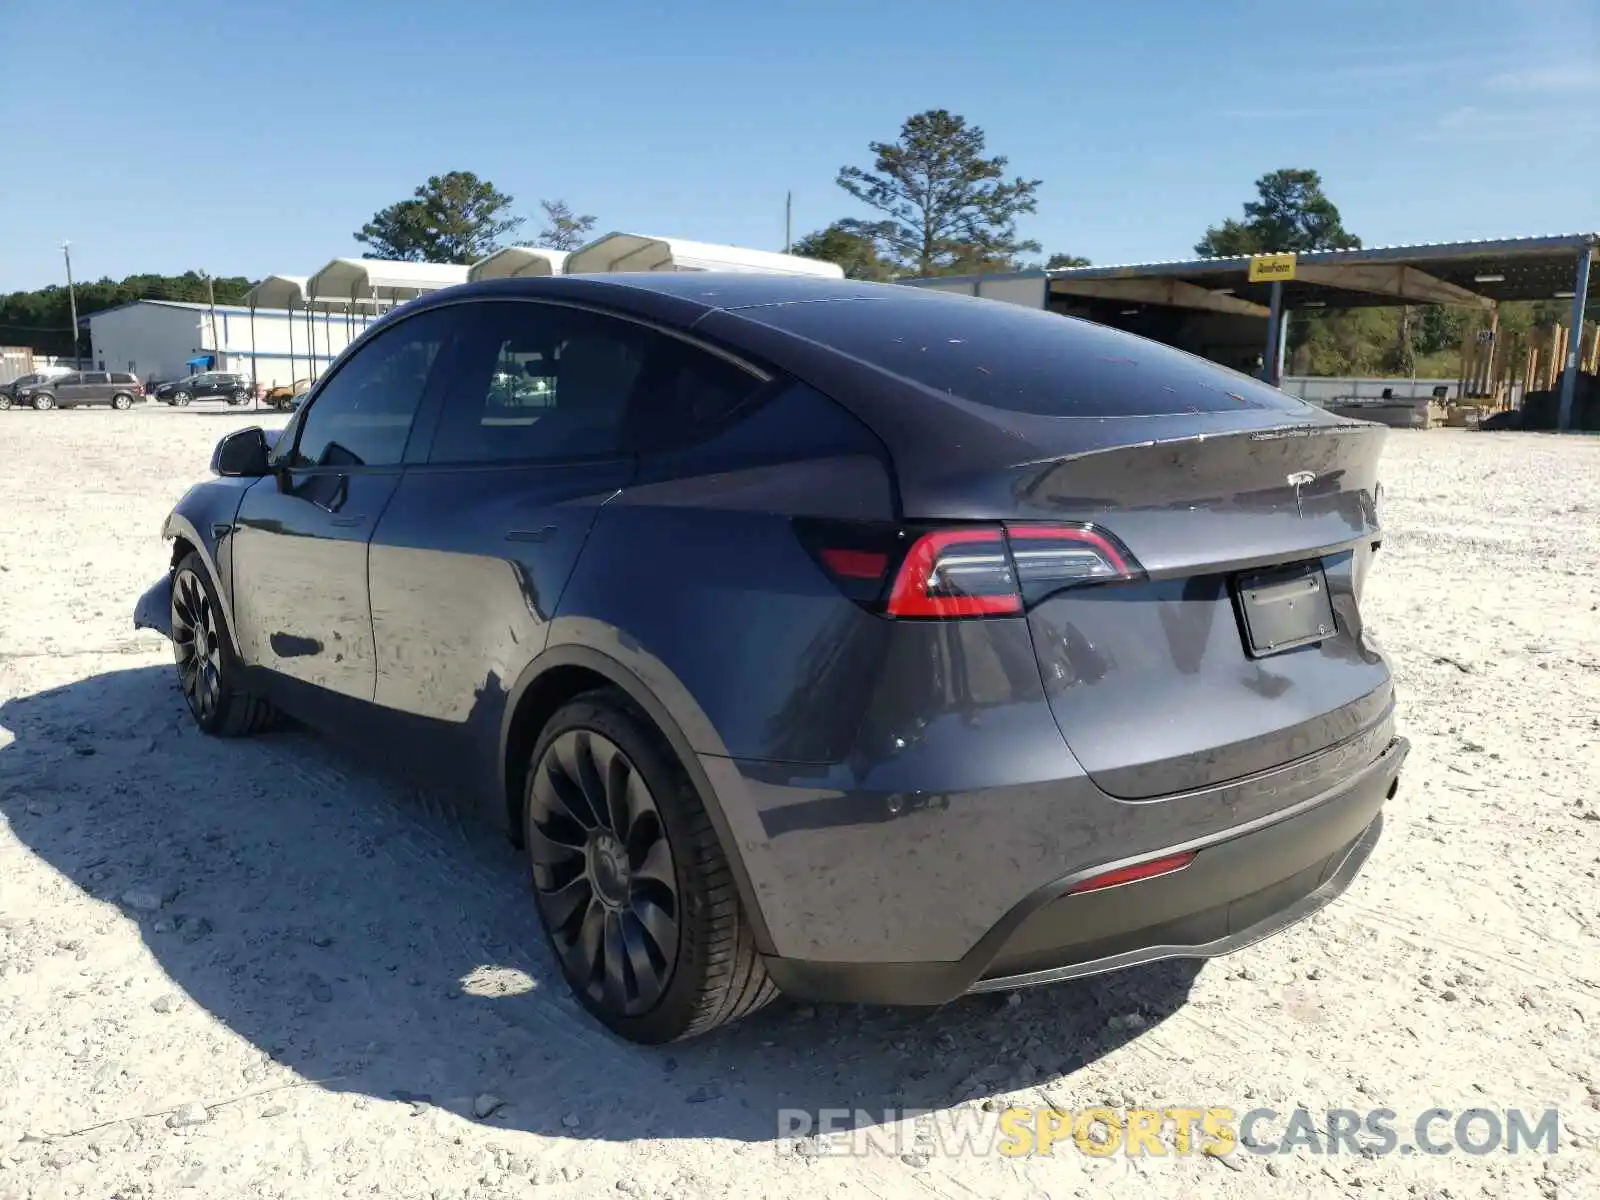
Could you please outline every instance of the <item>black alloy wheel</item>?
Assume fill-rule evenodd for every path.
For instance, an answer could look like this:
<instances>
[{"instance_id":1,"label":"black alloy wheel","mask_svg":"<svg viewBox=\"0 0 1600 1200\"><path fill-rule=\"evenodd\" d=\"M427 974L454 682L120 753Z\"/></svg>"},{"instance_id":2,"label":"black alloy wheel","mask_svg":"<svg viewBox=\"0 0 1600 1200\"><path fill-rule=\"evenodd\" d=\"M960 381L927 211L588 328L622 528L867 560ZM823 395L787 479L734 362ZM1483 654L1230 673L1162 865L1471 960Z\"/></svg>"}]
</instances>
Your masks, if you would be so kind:
<instances>
[{"instance_id":1,"label":"black alloy wheel","mask_svg":"<svg viewBox=\"0 0 1600 1200\"><path fill-rule=\"evenodd\" d=\"M527 830L537 901L552 943L574 988L608 1017L636 1017L652 1011L668 988L678 959L681 909L674 861L661 811L644 777L629 756L611 738L591 729L568 729L551 741L533 768L528 791Z\"/></svg>"},{"instance_id":2,"label":"black alloy wheel","mask_svg":"<svg viewBox=\"0 0 1600 1200\"><path fill-rule=\"evenodd\" d=\"M272 726L278 718L277 710L264 698L251 693L207 569L197 552L191 551L182 558L173 572L170 620L173 647L180 688L197 726L207 735L238 736L259 732Z\"/></svg>"},{"instance_id":3,"label":"black alloy wheel","mask_svg":"<svg viewBox=\"0 0 1600 1200\"><path fill-rule=\"evenodd\" d=\"M172 597L172 639L181 690L196 721L204 728L217 721L223 698L223 652L217 614L206 586L193 568L183 567L174 575Z\"/></svg>"}]
</instances>

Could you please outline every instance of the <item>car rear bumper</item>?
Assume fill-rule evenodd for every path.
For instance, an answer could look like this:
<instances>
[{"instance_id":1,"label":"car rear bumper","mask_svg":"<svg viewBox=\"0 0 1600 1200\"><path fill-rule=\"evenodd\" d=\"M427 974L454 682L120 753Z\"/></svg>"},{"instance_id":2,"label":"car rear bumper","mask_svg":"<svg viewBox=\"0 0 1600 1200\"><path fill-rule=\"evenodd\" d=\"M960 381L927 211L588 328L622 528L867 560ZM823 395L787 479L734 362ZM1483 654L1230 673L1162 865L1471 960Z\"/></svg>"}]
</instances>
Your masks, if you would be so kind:
<instances>
[{"instance_id":1,"label":"car rear bumper","mask_svg":"<svg viewBox=\"0 0 1600 1200\"><path fill-rule=\"evenodd\" d=\"M767 956L767 971L785 994L818 1001L937 1005L969 992L1006 990L1105 972L1166 958L1208 958L1238 950L1295 924L1342 894L1358 874L1381 834L1383 802L1394 794L1410 744L1396 737L1371 765L1325 793L1252 825L1140 855L1136 862L1194 850L1194 860L1177 872L1101 890L1070 894L1075 884L1130 862L1108 862L1055 880L1022 899L959 960L943 962L825 962Z\"/></svg>"}]
</instances>

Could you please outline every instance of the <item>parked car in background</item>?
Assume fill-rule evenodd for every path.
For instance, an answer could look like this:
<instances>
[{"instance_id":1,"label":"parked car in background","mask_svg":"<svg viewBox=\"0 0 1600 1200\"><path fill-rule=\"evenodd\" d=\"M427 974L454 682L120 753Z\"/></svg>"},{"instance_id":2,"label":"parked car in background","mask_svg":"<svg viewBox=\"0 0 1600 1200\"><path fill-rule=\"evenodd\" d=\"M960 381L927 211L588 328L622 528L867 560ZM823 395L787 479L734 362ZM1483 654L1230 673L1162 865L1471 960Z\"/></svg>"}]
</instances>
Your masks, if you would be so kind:
<instances>
[{"instance_id":1,"label":"parked car in background","mask_svg":"<svg viewBox=\"0 0 1600 1200\"><path fill-rule=\"evenodd\" d=\"M0 409L9 408L17 399L20 392L32 386L42 384L58 377L65 372L57 372L49 373L35 372L23 375L12 381L0 386Z\"/></svg>"},{"instance_id":2,"label":"parked car in background","mask_svg":"<svg viewBox=\"0 0 1600 1200\"><path fill-rule=\"evenodd\" d=\"M1395 732L1394 681L1359 604L1380 546L1380 426L1336 417L1257 381L1160 344L1055 313L896 286L778 276L656 273L496 280L426 295L385 317L319 381L280 434L249 427L221 439L211 469L167 517L171 562L134 617L173 638L177 684L202 732L252 734L284 711L470 792L525 851L537 910L567 982L588 1011L625 1038L656 1043L700 1033L757 1009L780 992L811 1000L928 1005L1177 957L1210 957L1248 945L1309 915L1345 891L1373 849L1408 746Z\"/></svg>"},{"instance_id":3,"label":"parked car in background","mask_svg":"<svg viewBox=\"0 0 1600 1200\"><path fill-rule=\"evenodd\" d=\"M249 403L254 395L253 385L248 377L238 373L211 371L193 375L158 386L152 393L156 400L174 406L185 406L196 400L223 399L232 404L241 406Z\"/></svg>"},{"instance_id":4,"label":"parked car in background","mask_svg":"<svg viewBox=\"0 0 1600 1200\"><path fill-rule=\"evenodd\" d=\"M289 410L297 407L309 390L311 381L303 378L288 385L277 385L267 390L263 397L264 402L271 407L281 410Z\"/></svg>"},{"instance_id":5,"label":"parked car in background","mask_svg":"<svg viewBox=\"0 0 1600 1200\"><path fill-rule=\"evenodd\" d=\"M134 402L144 396L143 386L135 376L126 372L82 371L69 373L18 388L15 398L3 403L6 408L12 403L29 406L39 411L88 405L107 404L121 412L131 408Z\"/></svg>"}]
</instances>

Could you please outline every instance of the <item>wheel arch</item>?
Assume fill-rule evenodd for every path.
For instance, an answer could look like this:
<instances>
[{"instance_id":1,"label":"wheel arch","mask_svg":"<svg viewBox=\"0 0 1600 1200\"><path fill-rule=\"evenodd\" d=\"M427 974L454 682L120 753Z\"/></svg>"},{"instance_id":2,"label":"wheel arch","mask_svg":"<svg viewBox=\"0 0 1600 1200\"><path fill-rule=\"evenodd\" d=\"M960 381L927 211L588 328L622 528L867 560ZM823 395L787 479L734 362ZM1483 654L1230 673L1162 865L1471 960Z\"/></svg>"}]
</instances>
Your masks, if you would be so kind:
<instances>
[{"instance_id":1,"label":"wheel arch","mask_svg":"<svg viewBox=\"0 0 1600 1200\"><path fill-rule=\"evenodd\" d=\"M192 520L190 515L178 508L168 516L163 529L163 536L172 540L173 544L168 574L174 573L178 565L191 550L200 557L218 597L229 635L235 647L240 644L232 610L232 590L219 567L217 540L214 536L208 539L199 532L210 525Z\"/></svg>"},{"instance_id":2,"label":"wheel arch","mask_svg":"<svg viewBox=\"0 0 1600 1200\"><path fill-rule=\"evenodd\" d=\"M532 752L546 723L565 702L586 691L608 686L620 690L667 741L697 789L730 866L742 906L761 952L770 953L773 944L738 844L722 806L722 797L716 792L684 728L672 711L631 668L609 655L584 645L562 644L547 649L530 663L508 694L499 743L499 780L506 807L507 827L515 844L522 846L523 764Z\"/></svg>"}]
</instances>

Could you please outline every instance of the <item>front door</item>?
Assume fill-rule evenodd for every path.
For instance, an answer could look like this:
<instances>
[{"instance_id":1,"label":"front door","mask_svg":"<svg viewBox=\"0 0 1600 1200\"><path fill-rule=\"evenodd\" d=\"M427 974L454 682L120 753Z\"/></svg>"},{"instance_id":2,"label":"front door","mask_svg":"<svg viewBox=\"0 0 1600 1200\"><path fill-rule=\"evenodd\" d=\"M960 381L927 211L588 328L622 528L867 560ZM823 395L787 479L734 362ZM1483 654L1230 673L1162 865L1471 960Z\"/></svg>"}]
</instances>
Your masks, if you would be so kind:
<instances>
[{"instance_id":1,"label":"front door","mask_svg":"<svg viewBox=\"0 0 1600 1200\"><path fill-rule=\"evenodd\" d=\"M415 418L442 358L446 323L438 312L425 312L391 327L322 382L273 454L277 471L248 489L236 518L232 551L235 617L243 660L284 679L367 702L373 698L376 673L367 581L368 544L399 483Z\"/></svg>"}]
</instances>

